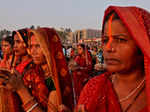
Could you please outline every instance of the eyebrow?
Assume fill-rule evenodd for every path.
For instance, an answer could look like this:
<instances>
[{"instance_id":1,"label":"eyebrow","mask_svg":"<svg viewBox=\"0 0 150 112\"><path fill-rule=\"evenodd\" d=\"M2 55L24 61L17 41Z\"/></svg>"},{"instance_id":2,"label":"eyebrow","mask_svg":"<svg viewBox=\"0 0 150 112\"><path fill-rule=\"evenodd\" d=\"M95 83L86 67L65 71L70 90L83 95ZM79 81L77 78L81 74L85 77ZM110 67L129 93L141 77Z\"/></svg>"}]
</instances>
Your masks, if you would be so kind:
<instances>
[{"instance_id":1,"label":"eyebrow","mask_svg":"<svg viewBox=\"0 0 150 112\"><path fill-rule=\"evenodd\" d=\"M116 35L110 35L113 37L119 36L128 37L127 35L123 34L118 34ZM103 35L103 37L110 37L107 35Z\"/></svg>"}]
</instances>

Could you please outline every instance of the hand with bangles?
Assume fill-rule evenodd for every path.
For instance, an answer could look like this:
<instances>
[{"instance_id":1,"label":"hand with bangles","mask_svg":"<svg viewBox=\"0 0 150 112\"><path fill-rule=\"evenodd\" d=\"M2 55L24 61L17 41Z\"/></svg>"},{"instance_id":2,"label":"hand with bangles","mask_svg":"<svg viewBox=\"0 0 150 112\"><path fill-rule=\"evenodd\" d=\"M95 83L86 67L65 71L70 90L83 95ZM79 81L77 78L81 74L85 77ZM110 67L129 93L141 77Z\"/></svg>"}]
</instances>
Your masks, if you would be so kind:
<instances>
[{"instance_id":1,"label":"hand with bangles","mask_svg":"<svg viewBox=\"0 0 150 112\"><path fill-rule=\"evenodd\" d=\"M39 106L38 107L38 102L35 102L37 101L33 98L35 97L32 97L28 90L25 86L22 78L22 75L20 74L15 70L0 69L0 80L1 82L3 87L8 89L13 92L17 92L21 99L23 106L22 104L23 109L27 112L43 112Z\"/></svg>"},{"instance_id":2,"label":"hand with bangles","mask_svg":"<svg viewBox=\"0 0 150 112\"><path fill-rule=\"evenodd\" d=\"M3 86L8 89L13 91L17 91L21 88L24 87L24 82L23 84L22 76L15 70L14 69L10 70L2 68L0 70L0 81Z\"/></svg>"}]
</instances>

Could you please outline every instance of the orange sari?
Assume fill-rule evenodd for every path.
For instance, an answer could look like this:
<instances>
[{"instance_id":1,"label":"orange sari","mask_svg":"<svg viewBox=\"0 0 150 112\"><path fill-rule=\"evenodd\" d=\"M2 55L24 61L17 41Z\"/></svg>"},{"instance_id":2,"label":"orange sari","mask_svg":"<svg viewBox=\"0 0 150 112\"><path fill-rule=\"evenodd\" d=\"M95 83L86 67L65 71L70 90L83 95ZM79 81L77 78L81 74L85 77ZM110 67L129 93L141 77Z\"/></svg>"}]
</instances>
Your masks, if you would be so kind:
<instances>
[{"instance_id":1,"label":"orange sari","mask_svg":"<svg viewBox=\"0 0 150 112\"><path fill-rule=\"evenodd\" d=\"M44 55L46 59L49 71L50 74L54 82L58 99L58 103L60 104L64 104L71 109L73 109L73 98L72 91L71 78L69 74L68 68L64 54L63 54L61 42L58 35L54 29L48 28L40 28L36 30L31 30L31 31L37 39L42 49Z\"/></svg>"},{"instance_id":2,"label":"orange sari","mask_svg":"<svg viewBox=\"0 0 150 112\"><path fill-rule=\"evenodd\" d=\"M110 6L105 12L104 21L105 19L105 18L111 11L115 11L120 18L124 24L128 29L128 30L135 41L137 45L141 50L144 55L144 64L146 80L146 86L147 106L140 111L138 112L150 112L150 66L150 44L149 40L150 34L150 13L140 8L134 7L124 7ZM98 76L89 81L81 93L78 105L82 104L85 105L87 112L122 112L120 106L119 102L117 98L111 82L108 77L111 76L108 74L105 74Z\"/></svg>"}]
</instances>

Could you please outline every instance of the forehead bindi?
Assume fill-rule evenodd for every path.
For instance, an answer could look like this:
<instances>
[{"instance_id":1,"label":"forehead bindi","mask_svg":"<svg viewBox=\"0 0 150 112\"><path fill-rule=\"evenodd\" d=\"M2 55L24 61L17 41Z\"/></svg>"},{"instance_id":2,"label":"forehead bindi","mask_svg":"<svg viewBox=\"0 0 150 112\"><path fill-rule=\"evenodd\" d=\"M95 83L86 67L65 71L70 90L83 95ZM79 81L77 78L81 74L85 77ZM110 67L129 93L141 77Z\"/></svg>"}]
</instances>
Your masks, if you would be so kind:
<instances>
[{"instance_id":1,"label":"forehead bindi","mask_svg":"<svg viewBox=\"0 0 150 112\"><path fill-rule=\"evenodd\" d=\"M39 44L35 36L33 34L31 37L31 42L32 46L34 44Z\"/></svg>"}]
</instances>

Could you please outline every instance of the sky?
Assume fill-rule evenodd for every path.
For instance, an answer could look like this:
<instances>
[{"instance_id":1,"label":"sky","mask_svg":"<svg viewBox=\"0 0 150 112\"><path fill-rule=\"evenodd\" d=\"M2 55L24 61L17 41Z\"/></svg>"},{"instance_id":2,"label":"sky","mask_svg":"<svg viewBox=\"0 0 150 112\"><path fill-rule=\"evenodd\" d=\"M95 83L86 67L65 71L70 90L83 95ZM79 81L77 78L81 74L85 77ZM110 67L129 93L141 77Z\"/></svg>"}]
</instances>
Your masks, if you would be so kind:
<instances>
[{"instance_id":1,"label":"sky","mask_svg":"<svg viewBox=\"0 0 150 112\"><path fill-rule=\"evenodd\" d=\"M150 13L150 0L0 0L0 30L5 29L10 30L10 31L19 29L27 27L30 27L31 25L45 27L66 28L70 28L74 31L80 29L85 29L89 28L94 29L101 29L101 26L104 13L105 9L110 5L129 6L138 6L147 9Z\"/></svg>"}]
</instances>

